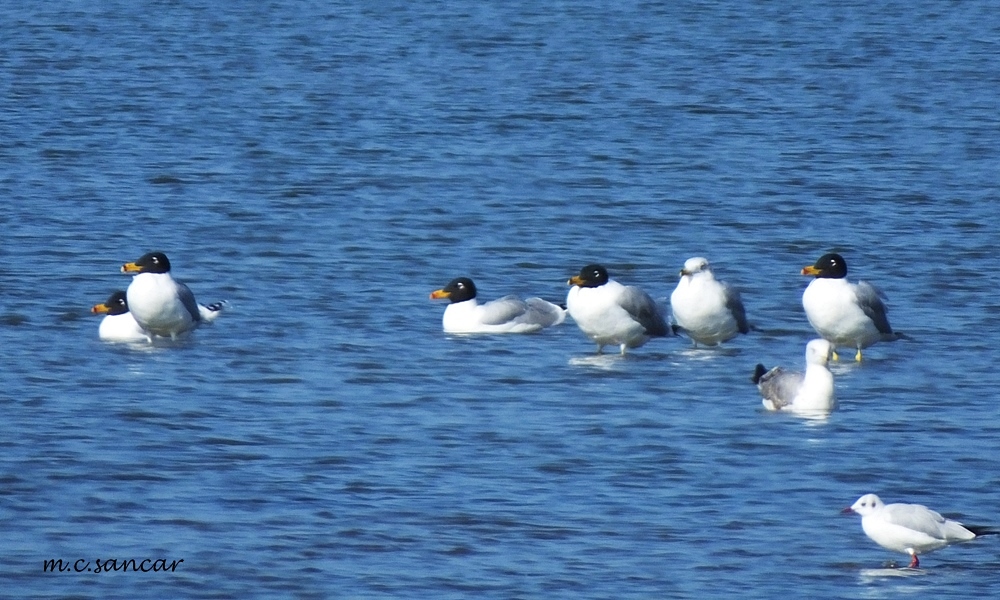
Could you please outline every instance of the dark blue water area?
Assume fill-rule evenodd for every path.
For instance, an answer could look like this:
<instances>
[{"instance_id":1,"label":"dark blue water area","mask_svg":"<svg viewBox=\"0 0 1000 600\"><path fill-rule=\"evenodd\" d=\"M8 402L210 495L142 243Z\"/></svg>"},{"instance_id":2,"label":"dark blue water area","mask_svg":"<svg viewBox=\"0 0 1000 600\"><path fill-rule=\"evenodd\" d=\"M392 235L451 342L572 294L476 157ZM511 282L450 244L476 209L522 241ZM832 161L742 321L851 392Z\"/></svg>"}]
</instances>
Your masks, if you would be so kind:
<instances>
[{"instance_id":1,"label":"dark blue water area","mask_svg":"<svg viewBox=\"0 0 1000 600\"><path fill-rule=\"evenodd\" d=\"M992 2L656 3L583 1L566 3L504 2L71 2L0 6L0 409L0 583L7 598L359 598L968 597L1000 594L1000 541L988 537L922 557L920 570L893 569L908 558L877 547L842 510L864 493L926 505L971 523L1000 525L997 386L1000 121L1000 15ZM572 321L534 335L459 337L441 333L442 306L427 295L456 276L472 276L485 300L511 293L563 301L568 277L592 261L660 299L668 298L684 260L700 254L742 292L755 331L719 349L695 349L683 338L657 339L625 356L599 355ZM749 378L757 362L800 368L811 331L801 308L802 268L829 250L846 256L852 278L873 281L888 295L890 322L909 339L872 346L858 365L847 351L833 367L840 409L823 421L766 413ZM201 302L230 301L221 318L182 341L131 345L101 343L90 307L130 282L118 267L152 249L162 250ZM109 558L182 560L172 572L87 572L86 565ZM47 558L83 566L83 572L44 573Z\"/></svg>"}]
</instances>

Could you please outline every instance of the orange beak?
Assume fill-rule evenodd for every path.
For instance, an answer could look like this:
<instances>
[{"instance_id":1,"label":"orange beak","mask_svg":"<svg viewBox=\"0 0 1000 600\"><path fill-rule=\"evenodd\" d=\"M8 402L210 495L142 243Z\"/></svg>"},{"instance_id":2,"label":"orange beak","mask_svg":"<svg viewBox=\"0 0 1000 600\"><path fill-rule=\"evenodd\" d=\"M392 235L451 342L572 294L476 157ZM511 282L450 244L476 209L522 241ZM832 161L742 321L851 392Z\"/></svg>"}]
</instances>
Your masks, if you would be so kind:
<instances>
[{"instance_id":1,"label":"orange beak","mask_svg":"<svg viewBox=\"0 0 1000 600\"><path fill-rule=\"evenodd\" d=\"M811 265L804 267L801 271L801 275L813 275L813 276L817 275L821 272L813 266Z\"/></svg>"},{"instance_id":2,"label":"orange beak","mask_svg":"<svg viewBox=\"0 0 1000 600\"><path fill-rule=\"evenodd\" d=\"M450 293L442 289L434 290L430 295L430 299L444 299L450 297Z\"/></svg>"},{"instance_id":3,"label":"orange beak","mask_svg":"<svg viewBox=\"0 0 1000 600\"><path fill-rule=\"evenodd\" d=\"M124 264L121 268L121 273L138 273L142 271L142 268L133 262L129 262Z\"/></svg>"},{"instance_id":4,"label":"orange beak","mask_svg":"<svg viewBox=\"0 0 1000 600\"><path fill-rule=\"evenodd\" d=\"M110 308L106 304L102 303L103 304L98 304L93 306L91 310L92 314L106 314L110 312Z\"/></svg>"},{"instance_id":5,"label":"orange beak","mask_svg":"<svg viewBox=\"0 0 1000 600\"><path fill-rule=\"evenodd\" d=\"M577 275L575 275L570 278L567 283L572 286L580 286L585 282Z\"/></svg>"}]
</instances>

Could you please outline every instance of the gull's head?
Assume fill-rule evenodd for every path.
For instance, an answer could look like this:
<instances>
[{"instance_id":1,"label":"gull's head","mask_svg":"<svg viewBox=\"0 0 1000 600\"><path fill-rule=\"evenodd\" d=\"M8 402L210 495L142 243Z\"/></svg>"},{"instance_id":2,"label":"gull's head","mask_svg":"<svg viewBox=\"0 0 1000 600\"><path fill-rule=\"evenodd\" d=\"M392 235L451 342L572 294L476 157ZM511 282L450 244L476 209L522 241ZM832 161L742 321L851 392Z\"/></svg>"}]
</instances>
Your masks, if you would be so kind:
<instances>
[{"instance_id":1,"label":"gull's head","mask_svg":"<svg viewBox=\"0 0 1000 600\"><path fill-rule=\"evenodd\" d=\"M168 273L171 268L170 262L165 254L161 252L150 252L142 256L134 262L126 263L121 267L121 272L126 273L140 274L143 273L155 273L159 274Z\"/></svg>"},{"instance_id":2,"label":"gull's head","mask_svg":"<svg viewBox=\"0 0 1000 600\"><path fill-rule=\"evenodd\" d=\"M801 275L810 275L818 278L841 279L847 277L847 267L845 259L841 255L834 253L829 253L822 256L812 265L808 265L801 270Z\"/></svg>"},{"instance_id":3,"label":"gull's head","mask_svg":"<svg viewBox=\"0 0 1000 600\"><path fill-rule=\"evenodd\" d=\"M568 285L583 287L599 287L609 282L609 276L606 269L602 265L596 264L585 265L580 271L579 274L572 277L568 280Z\"/></svg>"},{"instance_id":4,"label":"gull's head","mask_svg":"<svg viewBox=\"0 0 1000 600\"><path fill-rule=\"evenodd\" d=\"M849 508L844 509L843 513L854 513L863 516L867 516L872 514L885 505L878 496L870 493L862 496Z\"/></svg>"},{"instance_id":5,"label":"gull's head","mask_svg":"<svg viewBox=\"0 0 1000 600\"><path fill-rule=\"evenodd\" d=\"M814 339L807 343L806 350L806 363L810 365L819 365L823 366L827 365L833 350L832 344L828 341L824 339Z\"/></svg>"},{"instance_id":6,"label":"gull's head","mask_svg":"<svg viewBox=\"0 0 1000 600\"><path fill-rule=\"evenodd\" d=\"M686 260L680 274L681 277L688 276L703 272L712 273L708 259L704 257L693 257Z\"/></svg>"},{"instance_id":7,"label":"gull's head","mask_svg":"<svg viewBox=\"0 0 1000 600\"><path fill-rule=\"evenodd\" d=\"M92 306L91 312L95 314L105 314L115 316L129 312L127 301L126 292L120 290L112 293L106 302Z\"/></svg>"},{"instance_id":8,"label":"gull's head","mask_svg":"<svg viewBox=\"0 0 1000 600\"><path fill-rule=\"evenodd\" d=\"M431 292L430 299L448 299L453 303L463 302L475 298L477 294L477 290L475 285L471 279L466 277L459 277L451 281L443 288Z\"/></svg>"}]
</instances>

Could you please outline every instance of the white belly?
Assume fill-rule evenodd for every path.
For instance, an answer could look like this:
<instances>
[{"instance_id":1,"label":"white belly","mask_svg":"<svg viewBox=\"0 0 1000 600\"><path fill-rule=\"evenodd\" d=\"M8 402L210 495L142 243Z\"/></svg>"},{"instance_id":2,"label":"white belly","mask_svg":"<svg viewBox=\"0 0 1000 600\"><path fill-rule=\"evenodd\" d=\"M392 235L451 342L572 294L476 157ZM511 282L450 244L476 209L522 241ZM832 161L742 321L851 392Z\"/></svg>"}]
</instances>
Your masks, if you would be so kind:
<instances>
[{"instance_id":1,"label":"white belly","mask_svg":"<svg viewBox=\"0 0 1000 600\"><path fill-rule=\"evenodd\" d=\"M130 312L141 327L156 335L174 337L192 329L198 324L178 296L178 286L169 275L143 273L135 276L126 293Z\"/></svg>"}]
</instances>

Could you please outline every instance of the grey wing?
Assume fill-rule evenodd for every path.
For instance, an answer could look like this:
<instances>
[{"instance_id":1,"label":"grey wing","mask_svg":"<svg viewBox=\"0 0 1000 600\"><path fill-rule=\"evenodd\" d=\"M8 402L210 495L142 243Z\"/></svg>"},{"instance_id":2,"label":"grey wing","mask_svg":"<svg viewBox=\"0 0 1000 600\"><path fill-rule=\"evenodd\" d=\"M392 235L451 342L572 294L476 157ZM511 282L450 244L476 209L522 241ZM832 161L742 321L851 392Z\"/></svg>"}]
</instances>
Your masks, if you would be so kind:
<instances>
[{"instance_id":1,"label":"grey wing","mask_svg":"<svg viewBox=\"0 0 1000 600\"><path fill-rule=\"evenodd\" d=\"M510 295L482 304L482 323L489 325L500 325L518 318L528 312L528 306L524 301L513 295Z\"/></svg>"},{"instance_id":2,"label":"grey wing","mask_svg":"<svg viewBox=\"0 0 1000 600\"><path fill-rule=\"evenodd\" d=\"M671 334L669 328L658 305L646 292L636 286L626 286L619 300L619 305L644 327L649 336L667 336Z\"/></svg>"},{"instance_id":3,"label":"grey wing","mask_svg":"<svg viewBox=\"0 0 1000 600\"><path fill-rule=\"evenodd\" d=\"M747 321L745 309L741 299L739 291L727 284L723 283L727 308L733 316L737 323L739 332L745 334L749 332L749 325Z\"/></svg>"},{"instance_id":4,"label":"grey wing","mask_svg":"<svg viewBox=\"0 0 1000 600\"><path fill-rule=\"evenodd\" d=\"M860 281L856 287L856 293L858 304L862 310L874 323L879 332L885 334L892 334L893 332L888 320L887 315L888 310L883 301L885 297L883 293L874 286L866 282Z\"/></svg>"},{"instance_id":5,"label":"grey wing","mask_svg":"<svg viewBox=\"0 0 1000 600\"><path fill-rule=\"evenodd\" d=\"M771 401L776 409L790 405L801 387L804 377L803 373L786 371L780 367L774 367L760 378L758 386L762 396Z\"/></svg>"},{"instance_id":6,"label":"grey wing","mask_svg":"<svg viewBox=\"0 0 1000 600\"><path fill-rule=\"evenodd\" d=\"M942 515L922 505L916 504L889 504L884 507L882 511L883 518L888 522L913 530L923 532L938 538L941 527L945 524L946 520Z\"/></svg>"},{"instance_id":7,"label":"grey wing","mask_svg":"<svg viewBox=\"0 0 1000 600\"><path fill-rule=\"evenodd\" d=\"M557 305L537 297L532 297L525 301L532 316L532 320L541 324L546 327L557 325L564 321L566 314L566 310Z\"/></svg>"},{"instance_id":8,"label":"grey wing","mask_svg":"<svg viewBox=\"0 0 1000 600\"><path fill-rule=\"evenodd\" d=\"M198 322L201 320L201 312L193 294L186 284L177 282L177 288L178 296L185 308L191 316L193 321Z\"/></svg>"}]
</instances>

